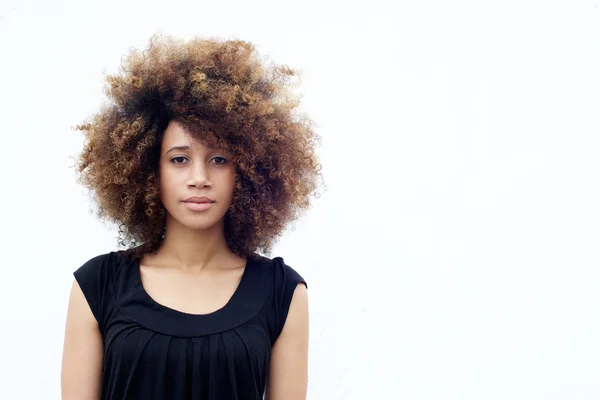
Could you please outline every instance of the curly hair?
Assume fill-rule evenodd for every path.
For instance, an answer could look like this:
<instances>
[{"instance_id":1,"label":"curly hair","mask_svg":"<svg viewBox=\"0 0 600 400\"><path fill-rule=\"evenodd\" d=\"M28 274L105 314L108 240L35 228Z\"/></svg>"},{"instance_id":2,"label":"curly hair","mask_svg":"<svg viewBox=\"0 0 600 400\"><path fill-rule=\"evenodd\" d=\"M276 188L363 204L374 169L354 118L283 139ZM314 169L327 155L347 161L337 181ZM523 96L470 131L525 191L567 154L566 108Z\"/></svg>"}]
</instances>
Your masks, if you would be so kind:
<instances>
[{"instance_id":1,"label":"curly hair","mask_svg":"<svg viewBox=\"0 0 600 400\"><path fill-rule=\"evenodd\" d=\"M160 148L165 129L171 120L175 120L196 139L211 146L216 145L231 153L235 162L236 170L233 204L225 216L225 233L227 246L239 256L254 257L257 250L270 254L274 242L290 222L296 220L302 212L310 207L310 196L319 197L317 181L321 168L315 149L321 138L313 130L314 122L298 110L299 100L290 92L291 78L298 73L287 66L263 62L252 43L246 41L196 38L186 41L154 34L144 52L134 48L123 60L118 75L107 74L104 89L109 101L101 106L99 111L74 129L83 131L86 138L76 166L79 183L92 190L98 207L97 216L119 225L119 246L129 247L124 253L135 258L157 251L162 241L166 222L166 210L160 200L159 168Z\"/></svg>"}]
</instances>

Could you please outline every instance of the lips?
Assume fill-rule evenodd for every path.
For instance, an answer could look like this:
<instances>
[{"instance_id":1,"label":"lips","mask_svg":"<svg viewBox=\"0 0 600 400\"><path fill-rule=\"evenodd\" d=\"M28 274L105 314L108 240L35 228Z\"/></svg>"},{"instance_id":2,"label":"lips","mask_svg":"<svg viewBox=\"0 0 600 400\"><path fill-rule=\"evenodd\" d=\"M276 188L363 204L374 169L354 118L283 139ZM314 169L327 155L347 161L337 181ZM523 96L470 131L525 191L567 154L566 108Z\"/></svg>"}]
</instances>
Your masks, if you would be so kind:
<instances>
[{"instance_id":1,"label":"lips","mask_svg":"<svg viewBox=\"0 0 600 400\"><path fill-rule=\"evenodd\" d=\"M202 197L194 196L185 199L184 202L189 203L213 203L216 202L212 199L208 197L204 196Z\"/></svg>"}]
</instances>

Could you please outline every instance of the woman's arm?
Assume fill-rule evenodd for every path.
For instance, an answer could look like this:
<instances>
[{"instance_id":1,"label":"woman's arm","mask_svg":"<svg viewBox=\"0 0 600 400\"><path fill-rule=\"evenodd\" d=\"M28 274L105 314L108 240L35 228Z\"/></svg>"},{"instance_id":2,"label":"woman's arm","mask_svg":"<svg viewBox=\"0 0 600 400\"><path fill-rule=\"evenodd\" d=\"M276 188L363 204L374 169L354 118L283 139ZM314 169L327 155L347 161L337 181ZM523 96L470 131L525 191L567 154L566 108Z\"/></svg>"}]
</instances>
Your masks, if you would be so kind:
<instances>
[{"instance_id":1,"label":"woman's arm","mask_svg":"<svg viewBox=\"0 0 600 400\"><path fill-rule=\"evenodd\" d=\"M308 372L308 342L309 334L308 325L309 321L308 314L308 303L307 290L305 284L299 284L295 289L283 330L273 346L267 382L266 399L271 400L305 400L307 394Z\"/></svg>"},{"instance_id":2,"label":"woman's arm","mask_svg":"<svg viewBox=\"0 0 600 400\"><path fill-rule=\"evenodd\" d=\"M67 313L62 362L61 379L62 400L96 400L100 398L100 388L103 357L103 346L102 339L97 322L76 280L74 280L71 290Z\"/></svg>"}]
</instances>

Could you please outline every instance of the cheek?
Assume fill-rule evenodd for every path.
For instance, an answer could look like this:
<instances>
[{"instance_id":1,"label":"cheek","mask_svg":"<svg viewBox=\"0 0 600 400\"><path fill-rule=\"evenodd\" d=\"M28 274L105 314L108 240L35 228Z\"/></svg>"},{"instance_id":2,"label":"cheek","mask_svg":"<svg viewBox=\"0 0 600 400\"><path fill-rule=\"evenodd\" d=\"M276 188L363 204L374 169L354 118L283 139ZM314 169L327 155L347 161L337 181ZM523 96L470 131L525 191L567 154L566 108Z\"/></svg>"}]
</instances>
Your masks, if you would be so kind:
<instances>
[{"instance_id":1,"label":"cheek","mask_svg":"<svg viewBox=\"0 0 600 400\"><path fill-rule=\"evenodd\" d=\"M163 200L167 199L171 197L173 192L173 187L176 186L176 181L175 183L174 178L176 178L167 172L161 170L160 175L160 195Z\"/></svg>"},{"instance_id":2,"label":"cheek","mask_svg":"<svg viewBox=\"0 0 600 400\"><path fill-rule=\"evenodd\" d=\"M236 176L232 174L232 175L228 177L227 184L228 191L231 195L234 193L236 182Z\"/></svg>"}]
</instances>

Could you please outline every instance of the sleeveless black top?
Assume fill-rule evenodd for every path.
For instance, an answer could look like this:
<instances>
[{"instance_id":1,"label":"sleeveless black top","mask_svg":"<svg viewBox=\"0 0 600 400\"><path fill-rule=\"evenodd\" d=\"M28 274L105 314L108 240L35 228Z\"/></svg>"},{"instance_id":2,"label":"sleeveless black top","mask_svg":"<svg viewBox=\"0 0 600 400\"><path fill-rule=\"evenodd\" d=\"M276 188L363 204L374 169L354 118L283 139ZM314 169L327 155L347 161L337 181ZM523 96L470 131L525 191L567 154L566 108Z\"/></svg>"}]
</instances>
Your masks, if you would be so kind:
<instances>
[{"instance_id":1,"label":"sleeveless black top","mask_svg":"<svg viewBox=\"0 0 600 400\"><path fill-rule=\"evenodd\" d=\"M188 314L164 306L154 301L142 286L138 259L132 260L124 258L122 250L99 255L87 261L73 273L99 325L104 345L104 359L101 386L101 399L120 400L142 399L146 400L157 399L181 400L188 399L262 399L265 392L271 349L283 328L295 288L300 283L306 284L305 280L280 257L270 259L265 257L249 258L238 287L227 304L217 311L207 314Z\"/></svg>"}]
</instances>

